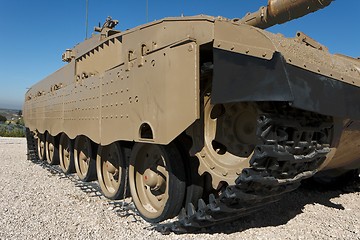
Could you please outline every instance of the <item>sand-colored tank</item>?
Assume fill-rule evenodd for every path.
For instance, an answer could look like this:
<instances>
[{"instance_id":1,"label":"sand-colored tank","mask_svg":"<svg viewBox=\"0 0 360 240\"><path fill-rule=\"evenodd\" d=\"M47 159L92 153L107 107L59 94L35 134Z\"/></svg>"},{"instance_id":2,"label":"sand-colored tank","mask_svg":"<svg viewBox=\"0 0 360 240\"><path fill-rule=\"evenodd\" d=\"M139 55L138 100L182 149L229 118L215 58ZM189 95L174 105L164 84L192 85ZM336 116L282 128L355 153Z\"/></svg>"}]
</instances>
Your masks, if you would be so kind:
<instances>
[{"instance_id":1,"label":"sand-colored tank","mask_svg":"<svg viewBox=\"0 0 360 240\"><path fill-rule=\"evenodd\" d=\"M100 33L65 51L62 57L68 64L30 88L26 94L23 112L30 142L36 139L38 157L50 164L59 164L66 174L76 173L83 182L97 180L104 195L112 200L131 196L141 216L149 222L159 222L180 214L178 227L185 228L202 227L236 218L277 200L285 193L298 188L300 181L320 172L335 175L360 167L360 124L360 61L346 56L330 54L326 47L300 32L291 39L262 30L275 24L282 23L328 6L332 0L270 0L268 6L241 19L203 16L168 18L146 24L123 32L114 29L117 22L109 17L103 27L95 29Z\"/></svg>"}]
</instances>

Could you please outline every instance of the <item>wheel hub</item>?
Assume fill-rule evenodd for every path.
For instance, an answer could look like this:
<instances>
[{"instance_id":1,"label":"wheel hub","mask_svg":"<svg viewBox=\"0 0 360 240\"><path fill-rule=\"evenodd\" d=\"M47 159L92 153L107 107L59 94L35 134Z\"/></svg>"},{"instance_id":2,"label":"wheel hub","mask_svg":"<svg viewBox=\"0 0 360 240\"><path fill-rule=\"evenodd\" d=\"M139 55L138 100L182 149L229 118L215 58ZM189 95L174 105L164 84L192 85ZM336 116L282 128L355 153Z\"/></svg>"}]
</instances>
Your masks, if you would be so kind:
<instances>
[{"instance_id":1,"label":"wheel hub","mask_svg":"<svg viewBox=\"0 0 360 240\"><path fill-rule=\"evenodd\" d=\"M111 174L115 174L117 169L116 170L115 166L108 161L105 163L106 171Z\"/></svg>"},{"instance_id":2,"label":"wheel hub","mask_svg":"<svg viewBox=\"0 0 360 240\"><path fill-rule=\"evenodd\" d=\"M150 187L150 189L154 191L159 190L163 185L164 187L165 182L164 178L159 174L148 168L149 169L146 169L143 175L145 185L149 187Z\"/></svg>"},{"instance_id":3,"label":"wheel hub","mask_svg":"<svg viewBox=\"0 0 360 240\"><path fill-rule=\"evenodd\" d=\"M54 151L54 145L50 143L49 146L49 151L52 152Z\"/></svg>"}]
</instances>

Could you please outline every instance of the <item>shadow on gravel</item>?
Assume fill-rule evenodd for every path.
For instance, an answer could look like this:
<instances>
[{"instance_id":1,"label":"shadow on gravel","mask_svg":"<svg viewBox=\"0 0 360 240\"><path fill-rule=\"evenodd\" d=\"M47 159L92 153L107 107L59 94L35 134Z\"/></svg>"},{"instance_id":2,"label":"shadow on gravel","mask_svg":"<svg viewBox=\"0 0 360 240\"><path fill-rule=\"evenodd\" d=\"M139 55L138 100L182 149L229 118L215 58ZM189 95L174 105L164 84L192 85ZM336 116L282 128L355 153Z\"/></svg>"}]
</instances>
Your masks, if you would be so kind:
<instances>
[{"instance_id":1,"label":"shadow on gravel","mask_svg":"<svg viewBox=\"0 0 360 240\"><path fill-rule=\"evenodd\" d=\"M40 166L44 169L48 171L53 176L55 176L61 179L69 180L74 183L75 186L87 194L89 197L96 198L103 200L109 206L109 210L113 211L119 216L124 217L133 216L133 222L139 221L140 217L135 207L132 202L128 203L126 199L122 200L110 200L104 197L101 192L99 185L95 182L84 182L79 179L75 174L64 174L59 166L55 165L49 165L46 161L42 161L38 160L36 154L28 154L28 160Z\"/></svg>"},{"instance_id":2,"label":"shadow on gravel","mask_svg":"<svg viewBox=\"0 0 360 240\"><path fill-rule=\"evenodd\" d=\"M336 204L331 201L331 199L338 197L343 194L360 191L360 182L358 181L350 184L355 184L350 187L347 185L337 189L338 190L326 188L322 185L311 182L303 185L298 189L293 192L284 195L282 199L275 203L267 205L265 208L250 215L242 217L235 221L214 226L199 230L192 233L209 233L207 234L222 233L229 234L244 231L248 229L283 225L295 217L303 212L305 205L310 204L318 204L339 210L346 210L341 204Z\"/></svg>"}]
</instances>

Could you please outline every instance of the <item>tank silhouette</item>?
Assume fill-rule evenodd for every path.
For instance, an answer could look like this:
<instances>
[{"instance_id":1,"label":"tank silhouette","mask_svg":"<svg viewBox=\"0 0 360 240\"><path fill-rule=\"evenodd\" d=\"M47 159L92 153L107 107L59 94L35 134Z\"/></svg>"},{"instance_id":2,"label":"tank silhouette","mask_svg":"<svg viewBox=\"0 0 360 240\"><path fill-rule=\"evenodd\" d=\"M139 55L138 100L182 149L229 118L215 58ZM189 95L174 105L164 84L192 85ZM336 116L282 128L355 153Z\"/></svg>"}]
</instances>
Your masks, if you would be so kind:
<instances>
[{"instance_id":1,"label":"tank silhouette","mask_svg":"<svg viewBox=\"0 0 360 240\"><path fill-rule=\"evenodd\" d=\"M146 24L123 32L113 29L118 22L109 18L103 26L95 29L99 33L70 49L66 50L62 57L68 64L30 88L26 94L23 112L28 134L29 152L36 151L39 159L46 160L50 164L59 164L65 174L76 173L83 182L97 180L104 195L111 199L120 199L130 195L140 215L149 222L158 222L179 215L177 229L197 228L228 221L249 213L279 199L285 193L296 189L302 180L318 174L335 177L360 167L360 124L360 61L351 57L330 54L326 47L300 32L291 39L262 30L321 9L329 5L332 0L270 0L267 6L240 19L204 16L168 18Z\"/></svg>"}]
</instances>

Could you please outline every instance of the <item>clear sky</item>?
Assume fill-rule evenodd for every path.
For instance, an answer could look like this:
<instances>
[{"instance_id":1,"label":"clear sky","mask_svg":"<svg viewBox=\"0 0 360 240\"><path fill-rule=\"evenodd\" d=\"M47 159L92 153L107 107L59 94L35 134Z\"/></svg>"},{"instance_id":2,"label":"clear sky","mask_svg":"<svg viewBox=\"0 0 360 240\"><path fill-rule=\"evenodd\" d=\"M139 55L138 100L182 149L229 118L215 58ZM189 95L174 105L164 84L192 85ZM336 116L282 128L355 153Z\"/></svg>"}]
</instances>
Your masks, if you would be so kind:
<instances>
[{"instance_id":1,"label":"clear sky","mask_svg":"<svg viewBox=\"0 0 360 240\"><path fill-rule=\"evenodd\" d=\"M1 52L0 63L0 108L21 108L26 89L64 65L60 58L66 48L71 48L78 43L84 40L86 32L85 27L86 0L0 0L0 40ZM293 37L298 29L315 39L329 48L331 53L340 53L354 57L360 57L360 33L359 18L360 0L336 0L329 7L292 22L270 28L269 31L276 33L280 32L288 37ZM148 0L148 21L156 20L170 16L178 16L182 14L186 16L202 14L232 18L240 18L250 11L256 11L262 5L266 5L268 0ZM146 5L146 0L133 1L115 0L89 0L89 35L99 22L103 23L108 15L120 21L116 29L124 30L147 22Z\"/></svg>"}]
</instances>

